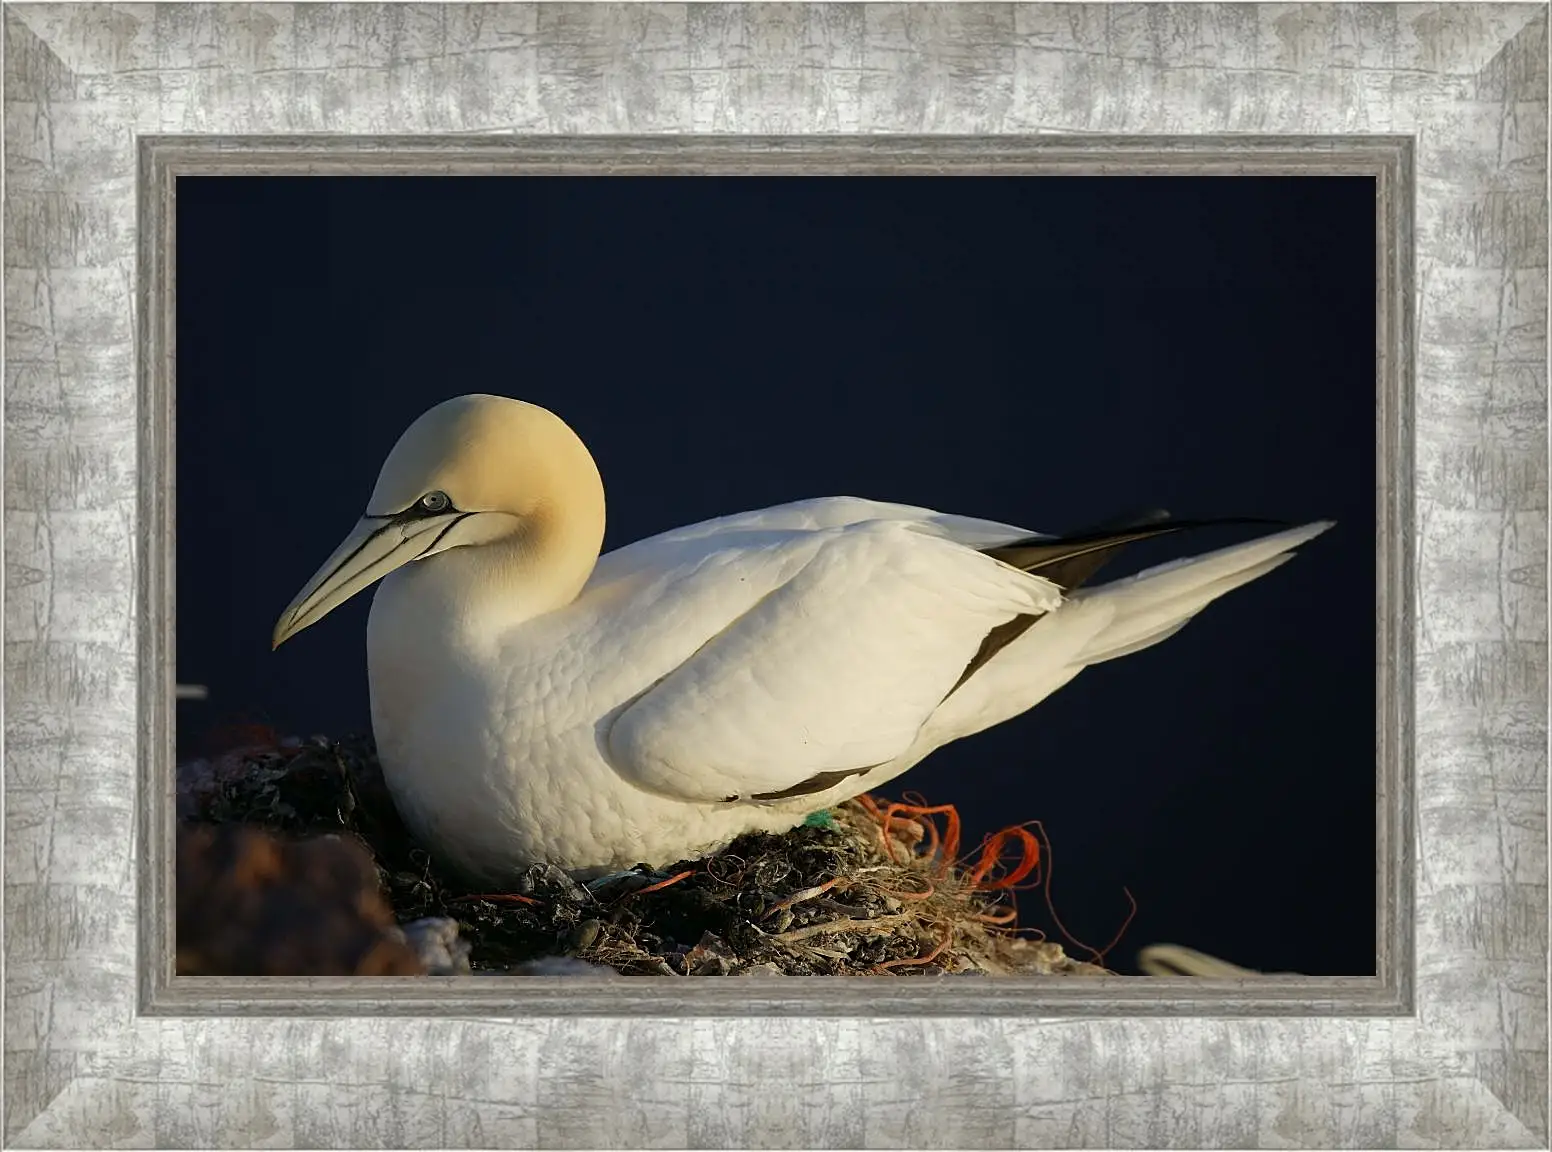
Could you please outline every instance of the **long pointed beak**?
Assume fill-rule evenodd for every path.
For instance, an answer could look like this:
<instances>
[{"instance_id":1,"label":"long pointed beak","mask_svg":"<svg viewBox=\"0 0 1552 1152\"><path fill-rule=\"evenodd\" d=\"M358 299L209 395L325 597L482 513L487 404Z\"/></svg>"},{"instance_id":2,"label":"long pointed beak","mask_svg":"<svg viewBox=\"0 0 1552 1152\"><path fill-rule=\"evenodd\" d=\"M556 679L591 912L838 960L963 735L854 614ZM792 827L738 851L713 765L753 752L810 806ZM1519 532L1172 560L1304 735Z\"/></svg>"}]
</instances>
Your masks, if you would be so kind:
<instances>
[{"instance_id":1,"label":"long pointed beak","mask_svg":"<svg viewBox=\"0 0 1552 1152\"><path fill-rule=\"evenodd\" d=\"M272 648L319 620L348 599L396 569L428 553L461 514L456 513L404 521L374 517L363 518L285 610L276 625L272 637Z\"/></svg>"}]
</instances>

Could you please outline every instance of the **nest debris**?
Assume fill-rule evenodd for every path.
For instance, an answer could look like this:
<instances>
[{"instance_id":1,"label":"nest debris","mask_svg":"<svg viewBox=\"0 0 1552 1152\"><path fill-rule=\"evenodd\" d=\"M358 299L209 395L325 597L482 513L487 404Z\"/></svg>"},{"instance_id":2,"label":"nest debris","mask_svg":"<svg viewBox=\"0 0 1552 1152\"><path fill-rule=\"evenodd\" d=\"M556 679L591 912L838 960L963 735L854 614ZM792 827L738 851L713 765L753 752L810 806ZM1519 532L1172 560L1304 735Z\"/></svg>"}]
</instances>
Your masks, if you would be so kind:
<instances>
[{"instance_id":1,"label":"nest debris","mask_svg":"<svg viewBox=\"0 0 1552 1152\"><path fill-rule=\"evenodd\" d=\"M506 893L475 890L416 843L399 820L368 737L282 741L257 728L227 753L179 766L178 809L183 824L248 825L290 841L325 835L358 841L368 854L393 916L405 929L455 922L471 970L493 972L567 971L547 958L572 958L625 975L971 975L1105 974L1102 951L1093 950L1092 963L1069 957L1060 945L1017 927L1012 892L1039 870L1040 842L1025 828L1010 829L989 841L973 864L959 860L957 816L951 808L857 798L784 834L748 833L714 855L653 873L643 866L584 886L558 869L536 864ZM1010 843L1023 851L1011 869L1001 859Z\"/></svg>"}]
</instances>

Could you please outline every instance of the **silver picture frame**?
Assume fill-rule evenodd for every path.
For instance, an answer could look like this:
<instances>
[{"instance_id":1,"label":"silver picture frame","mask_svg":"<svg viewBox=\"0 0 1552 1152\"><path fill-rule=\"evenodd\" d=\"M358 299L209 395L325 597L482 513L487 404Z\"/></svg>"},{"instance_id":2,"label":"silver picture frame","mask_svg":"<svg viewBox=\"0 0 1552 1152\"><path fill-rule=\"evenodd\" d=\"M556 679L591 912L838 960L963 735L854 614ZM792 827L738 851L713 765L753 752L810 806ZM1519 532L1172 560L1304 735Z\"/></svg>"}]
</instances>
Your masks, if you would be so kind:
<instances>
[{"instance_id":1,"label":"silver picture frame","mask_svg":"<svg viewBox=\"0 0 1552 1152\"><path fill-rule=\"evenodd\" d=\"M1546 6L837 4L622 4L6 5L4 14L5 196L5 1132L14 1146L1239 1146L1547 1146L1547 13ZM174 976L170 940L172 642L173 203L179 173L666 171L1372 173L1377 191L1377 831L1378 916L1375 977L1202 979L577 981L555 978L248 981Z\"/></svg>"}]
</instances>

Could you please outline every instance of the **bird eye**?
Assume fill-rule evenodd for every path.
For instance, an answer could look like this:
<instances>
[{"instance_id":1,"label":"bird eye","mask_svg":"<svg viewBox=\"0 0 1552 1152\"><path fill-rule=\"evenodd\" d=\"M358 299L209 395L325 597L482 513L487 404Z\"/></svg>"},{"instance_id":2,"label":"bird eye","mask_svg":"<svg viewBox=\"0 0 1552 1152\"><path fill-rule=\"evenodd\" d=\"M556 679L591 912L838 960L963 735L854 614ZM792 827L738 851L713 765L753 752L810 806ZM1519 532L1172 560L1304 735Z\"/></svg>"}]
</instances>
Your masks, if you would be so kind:
<instances>
[{"instance_id":1,"label":"bird eye","mask_svg":"<svg viewBox=\"0 0 1552 1152\"><path fill-rule=\"evenodd\" d=\"M449 497L441 491L432 491L423 496L419 502L422 509L428 512L435 513L443 511L449 507L450 503Z\"/></svg>"}]
</instances>

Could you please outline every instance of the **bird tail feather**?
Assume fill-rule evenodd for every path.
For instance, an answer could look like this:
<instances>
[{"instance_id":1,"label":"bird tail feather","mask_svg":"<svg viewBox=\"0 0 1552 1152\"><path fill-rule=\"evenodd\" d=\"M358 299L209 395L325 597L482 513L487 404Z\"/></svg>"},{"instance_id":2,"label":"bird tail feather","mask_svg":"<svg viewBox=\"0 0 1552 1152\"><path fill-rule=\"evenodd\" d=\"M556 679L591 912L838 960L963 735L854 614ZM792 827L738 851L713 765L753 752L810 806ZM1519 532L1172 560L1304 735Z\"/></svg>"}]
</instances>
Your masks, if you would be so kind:
<instances>
[{"instance_id":1,"label":"bird tail feather","mask_svg":"<svg viewBox=\"0 0 1552 1152\"><path fill-rule=\"evenodd\" d=\"M1088 641L1075 662L1082 667L1125 656L1158 643L1180 630L1193 616L1218 597L1269 572L1292 558L1292 550L1330 528L1331 521L1320 521L1196 556L1153 567L1129 577L1074 592L1072 600L1104 598L1113 611L1109 623Z\"/></svg>"}]
</instances>

